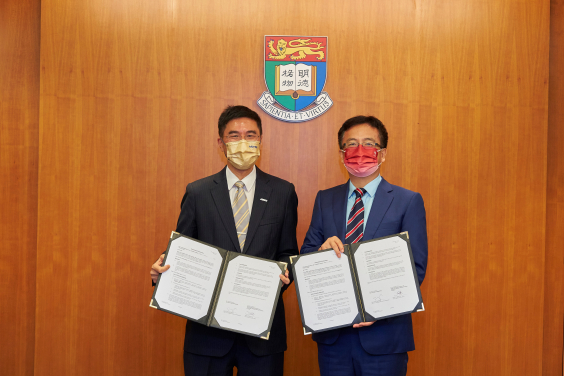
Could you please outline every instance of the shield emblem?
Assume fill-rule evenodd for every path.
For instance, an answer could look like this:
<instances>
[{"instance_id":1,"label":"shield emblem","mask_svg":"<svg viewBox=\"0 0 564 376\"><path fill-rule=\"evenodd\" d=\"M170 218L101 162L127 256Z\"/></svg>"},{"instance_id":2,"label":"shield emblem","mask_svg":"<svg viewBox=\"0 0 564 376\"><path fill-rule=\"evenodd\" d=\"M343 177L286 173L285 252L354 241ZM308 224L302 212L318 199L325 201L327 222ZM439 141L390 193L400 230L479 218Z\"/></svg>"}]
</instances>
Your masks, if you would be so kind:
<instances>
[{"instance_id":1,"label":"shield emblem","mask_svg":"<svg viewBox=\"0 0 564 376\"><path fill-rule=\"evenodd\" d=\"M265 58L264 74L266 85L270 94L279 105L290 111L300 111L311 105L321 94L325 84L327 75L327 37L281 36L265 36L264 44L265 48L264 58Z\"/></svg>"}]
</instances>

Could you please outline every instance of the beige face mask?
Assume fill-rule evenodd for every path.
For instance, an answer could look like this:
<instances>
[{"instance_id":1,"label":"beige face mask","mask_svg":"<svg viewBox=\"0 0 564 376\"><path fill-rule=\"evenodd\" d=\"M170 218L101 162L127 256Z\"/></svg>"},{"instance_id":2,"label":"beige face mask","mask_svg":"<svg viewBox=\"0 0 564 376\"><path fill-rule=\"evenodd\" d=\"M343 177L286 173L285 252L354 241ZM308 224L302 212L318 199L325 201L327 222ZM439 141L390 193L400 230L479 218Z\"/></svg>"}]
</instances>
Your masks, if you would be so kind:
<instances>
[{"instance_id":1,"label":"beige face mask","mask_svg":"<svg viewBox=\"0 0 564 376\"><path fill-rule=\"evenodd\" d=\"M229 142L225 144L227 149L227 158L230 163L236 168L240 170L246 170L250 168L255 162L260 155L260 141L248 141L243 139L235 142Z\"/></svg>"}]
</instances>

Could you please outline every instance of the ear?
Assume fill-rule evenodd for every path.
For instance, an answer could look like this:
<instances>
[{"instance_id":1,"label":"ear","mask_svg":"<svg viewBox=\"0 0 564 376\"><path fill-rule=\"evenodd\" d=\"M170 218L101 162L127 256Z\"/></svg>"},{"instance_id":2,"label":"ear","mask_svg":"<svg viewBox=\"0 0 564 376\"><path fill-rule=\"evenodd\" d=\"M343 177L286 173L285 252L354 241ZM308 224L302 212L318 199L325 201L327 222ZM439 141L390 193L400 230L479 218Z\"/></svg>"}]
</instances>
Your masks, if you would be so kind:
<instances>
[{"instance_id":1,"label":"ear","mask_svg":"<svg viewBox=\"0 0 564 376\"><path fill-rule=\"evenodd\" d=\"M385 161L387 153L387 148L383 149L382 148L380 152L379 153L380 159L381 159L380 163L383 163Z\"/></svg>"},{"instance_id":2,"label":"ear","mask_svg":"<svg viewBox=\"0 0 564 376\"><path fill-rule=\"evenodd\" d=\"M221 150L223 154L226 154L225 144L223 143L222 138L218 137L217 141L219 149Z\"/></svg>"},{"instance_id":3,"label":"ear","mask_svg":"<svg viewBox=\"0 0 564 376\"><path fill-rule=\"evenodd\" d=\"M340 148L339 152L341 163L345 164L344 163L344 154L345 154Z\"/></svg>"}]
</instances>

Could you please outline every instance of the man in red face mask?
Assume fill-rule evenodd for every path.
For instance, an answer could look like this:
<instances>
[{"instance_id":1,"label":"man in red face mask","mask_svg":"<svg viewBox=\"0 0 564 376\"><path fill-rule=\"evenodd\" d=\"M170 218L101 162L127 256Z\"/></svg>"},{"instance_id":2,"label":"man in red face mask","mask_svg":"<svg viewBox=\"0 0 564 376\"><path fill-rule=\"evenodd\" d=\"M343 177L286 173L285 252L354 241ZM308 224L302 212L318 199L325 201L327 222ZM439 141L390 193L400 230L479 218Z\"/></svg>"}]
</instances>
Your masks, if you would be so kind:
<instances>
[{"instance_id":1,"label":"man in red face mask","mask_svg":"<svg viewBox=\"0 0 564 376\"><path fill-rule=\"evenodd\" d=\"M317 193L310 226L301 249L301 254L332 248L339 256L344 249L343 244L350 244L408 231L419 282L424 280L427 262L427 245L426 216L423 200L420 194L388 183L380 174L380 166L386 160L388 133L381 121L372 116L358 116L345 121L338 133L341 160L348 172L350 180L343 184ZM318 345L318 358L321 376L354 375L373 375L406 376L408 357L407 352L415 349L412 327L411 315L407 314L373 322L364 322L351 327L332 330L313 334L313 339Z\"/></svg>"}]
</instances>

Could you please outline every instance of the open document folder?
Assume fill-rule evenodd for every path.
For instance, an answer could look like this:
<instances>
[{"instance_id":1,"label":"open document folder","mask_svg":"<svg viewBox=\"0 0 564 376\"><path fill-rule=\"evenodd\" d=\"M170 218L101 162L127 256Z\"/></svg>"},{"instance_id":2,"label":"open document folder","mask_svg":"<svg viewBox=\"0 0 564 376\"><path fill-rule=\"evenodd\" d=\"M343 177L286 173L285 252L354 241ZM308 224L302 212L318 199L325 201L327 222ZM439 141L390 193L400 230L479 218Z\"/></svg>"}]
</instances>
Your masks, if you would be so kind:
<instances>
[{"instance_id":1,"label":"open document folder","mask_svg":"<svg viewBox=\"0 0 564 376\"><path fill-rule=\"evenodd\" d=\"M151 301L150 306L157 309L180 316L204 325L268 339L277 303L282 285L279 275L285 273L287 264L225 250L173 232L165 254L164 263L172 266L159 276Z\"/></svg>"},{"instance_id":2,"label":"open document folder","mask_svg":"<svg viewBox=\"0 0 564 376\"><path fill-rule=\"evenodd\" d=\"M424 310L424 307L407 232L345 246L340 258L335 254L334 250L325 250L292 257L290 258L303 326L304 335L348 326L355 324Z\"/></svg>"}]
</instances>

